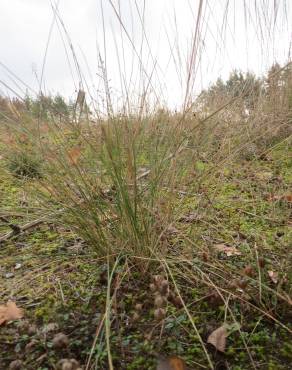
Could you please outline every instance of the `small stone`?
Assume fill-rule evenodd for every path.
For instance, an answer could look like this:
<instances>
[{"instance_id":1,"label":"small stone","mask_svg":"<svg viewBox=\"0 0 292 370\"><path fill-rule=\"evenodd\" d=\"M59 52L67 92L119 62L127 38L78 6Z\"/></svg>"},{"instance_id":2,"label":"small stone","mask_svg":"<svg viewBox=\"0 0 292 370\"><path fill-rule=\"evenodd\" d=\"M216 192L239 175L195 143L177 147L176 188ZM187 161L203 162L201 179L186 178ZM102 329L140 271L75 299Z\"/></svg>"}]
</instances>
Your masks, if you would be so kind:
<instances>
[{"instance_id":1,"label":"small stone","mask_svg":"<svg viewBox=\"0 0 292 370\"><path fill-rule=\"evenodd\" d=\"M4 275L6 279L12 278L16 275L13 274L15 273L9 272Z\"/></svg>"},{"instance_id":2,"label":"small stone","mask_svg":"<svg viewBox=\"0 0 292 370\"><path fill-rule=\"evenodd\" d=\"M21 268L22 266L22 264L20 263L16 263L14 269L17 270Z\"/></svg>"}]
</instances>

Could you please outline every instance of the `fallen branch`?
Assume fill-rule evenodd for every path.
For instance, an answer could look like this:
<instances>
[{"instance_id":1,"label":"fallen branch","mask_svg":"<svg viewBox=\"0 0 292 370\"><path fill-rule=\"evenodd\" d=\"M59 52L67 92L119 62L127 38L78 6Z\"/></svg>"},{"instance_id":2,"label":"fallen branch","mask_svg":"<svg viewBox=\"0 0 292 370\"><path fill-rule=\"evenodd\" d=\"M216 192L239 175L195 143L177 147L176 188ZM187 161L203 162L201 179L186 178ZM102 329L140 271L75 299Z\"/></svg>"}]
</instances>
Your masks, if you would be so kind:
<instances>
[{"instance_id":1,"label":"fallen branch","mask_svg":"<svg viewBox=\"0 0 292 370\"><path fill-rule=\"evenodd\" d=\"M5 241L30 229L37 226L45 221L45 219L43 218L39 218L41 219L35 220L22 226L14 225L12 225L16 227L12 229L12 231L1 236L0 237L0 243ZM10 227L12 226L10 225L9 225Z\"/></svg>"},{"instance_id":2,"label":"fallen branch","mask_svg":"<svg viewBox=\"0 0 292 370\"><path fill-rule=\"evenodd\" d=\"M21 231L19 226L15 224L10 222L6 217L2 216L0 216L0 220L9 226L12 230L12 232L16 233L17 234L21 232L19 231Z\"/></svg>"},{"instance_id":3,"label":"fallen branch","mask_svg":"<svg viewBox=\"0 0 292 370\"><path fill-rule=\"evenodd\" d=\"M21 234L26 231L39 225L47 221L48 220L48 216L44 216L40 218L32 221L28 223L23 225L24 226L15 225L9 224L9 225L12 229L12 231L1 236L0 237L0 243L4 242L13 237ZM3 218L1 216L1 218L3 222Z\"/></svg>"}]
</instances>

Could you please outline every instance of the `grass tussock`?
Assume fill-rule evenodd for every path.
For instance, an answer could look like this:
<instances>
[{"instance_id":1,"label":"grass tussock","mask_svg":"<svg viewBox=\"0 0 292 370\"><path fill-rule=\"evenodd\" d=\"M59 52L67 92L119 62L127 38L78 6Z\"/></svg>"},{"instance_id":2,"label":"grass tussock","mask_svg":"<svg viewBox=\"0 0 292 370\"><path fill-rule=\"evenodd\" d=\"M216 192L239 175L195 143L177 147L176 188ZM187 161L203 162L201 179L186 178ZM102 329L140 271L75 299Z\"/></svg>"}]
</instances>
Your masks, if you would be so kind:
<instances>
[{"instance_id":1,"label":"grass tussock","mask_svg":"<svg viewBox=\"0 0 292 370\"><path fill-rule=\"evenodd\" d=\"M81 366L85 369L155 369L159 363L165 363L171 359L183 358L189 368L232 369L288 369L291 362L291 330L289 319L291 277L288 257L291 238L291 117L292 78L291 61L282 67L276 64L262 78L234 70L226 81L219 79L195 99L191 95L202 6L200 2L183 108L180 112L163 108L151 109L151 100L144 91L137 104L128 102L118 111L114 110L106 72L103 68L107 114L102 115L92 111L85 92L80 89L76 103L67 103L63 98L40 94L36 98L10 99L2 97L0 101L2 127L0 134L1 165L0 202L0 239L3 267L1 300L12 298L25 308L25 320L11 323L0 335L5 354L0 366L24 366L29 369L66 369ZM210 345L210 338L218 328L225 334L224 343Z\"/></svg>"}]
</instances>

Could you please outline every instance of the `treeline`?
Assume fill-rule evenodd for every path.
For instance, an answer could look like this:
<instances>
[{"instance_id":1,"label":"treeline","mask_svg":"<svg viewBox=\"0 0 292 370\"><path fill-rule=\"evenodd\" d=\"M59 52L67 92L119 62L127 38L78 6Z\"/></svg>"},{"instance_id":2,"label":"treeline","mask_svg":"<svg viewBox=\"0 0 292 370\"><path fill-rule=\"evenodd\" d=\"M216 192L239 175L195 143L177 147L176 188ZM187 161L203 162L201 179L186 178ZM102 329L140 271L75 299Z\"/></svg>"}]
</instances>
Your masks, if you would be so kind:
<instances>
[{"instance_id":1,"label":"treeline","mask_svg":"<svg viewBox=\"0 0 292 370\"><path fill-rule=\"evenodd\" d=\"M203 90L193 105L195 110L200 114L210 114L232 99L236 100L238 111L241 116L250 115L256 109L266 113L280 114L281 113L286 114L292 111L292 63L282 67L277 63L270 68L265 76L259 77L250 72L244 73L235 69L225 82L220 78L207 89ZM58 117L65 119L77 119L88 118L90 111L86 102L84 92L79 91L76 101L67 101L59 94L46 96L42 94L36 97L27 95L22 99L16 97L8 98L0 95L0 119L11 117L11 113L15 116L28 113L34 117L45 120ZM234 111L234 104L232 108Z\"/></svg>"},{"instance_id":2,"label":"treeline","mask_svg":"<svg viewBox=\"0 0 292 370\"><path fill-rule=\"evenodd\" d=\"M86 116L90 113L87 105L84 99L81 101L77 99L76 101L67 101L59 94L54 96L50 95L46 96L42 94L40 96L34 97L27 95L22 99L17 97L9 98L0 95L0 119L12 117L11 116L19 116L28 113L35 118L39 118L43 120L46 120L54 118L71 119L78 117Z\"/></svg>"},{"instance_id":3,"label":"treeline","mask_svg":"<svg viewBox=\"0 0 292 370\"><path fill-rule=\"evenodd\" d=\"M241 114L250 114L254 110L259 108L267 113L274 112L274 113L281 112L286 113L292 110L292 63L282 67L276 62L268 71L266 75L260 78L254 74L249 72L245 73L235 70L231 73L228 79L224 81L220 78L207 89L202 92L196 101L196 107L197 111L204 111L208 113L214 111L227 102L235 99L242 111Z\"/></svg>"}]
</instances>

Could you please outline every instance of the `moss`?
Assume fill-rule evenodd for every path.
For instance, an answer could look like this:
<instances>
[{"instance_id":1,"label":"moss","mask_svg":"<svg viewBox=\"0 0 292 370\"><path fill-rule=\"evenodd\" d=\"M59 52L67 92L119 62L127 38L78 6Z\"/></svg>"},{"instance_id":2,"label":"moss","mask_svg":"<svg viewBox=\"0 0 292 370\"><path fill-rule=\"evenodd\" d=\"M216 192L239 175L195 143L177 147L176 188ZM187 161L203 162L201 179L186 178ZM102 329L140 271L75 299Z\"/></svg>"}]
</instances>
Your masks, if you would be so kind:
<instances>
[{"instance_id":1,"label":"moss","mask_svg":"<svg viewBox=\"0 0 292 370\"><path fill-rule=\"evenodd\" d=\"M292 361L292 341L288 342L284 342L283 345L283 346L280 351L282 355L286 358L288 359L286 360Z\"/></svg>"},{"instance_id":2,"label":"moss","mask_svg":"<svg viewBox=\"0 0 292 370\"><path fill-rule=\"evenodd\" d=\"M201 183L204 193L194 183L192 196L165 197L177 219L190 212L199 212L200 218L193 223L177 222L178 235L167 240L169 253L167 261L175 263L178 251L188 251L187 263L178 263L174 275L195 324L205 342L209 333L226 320L234 320L242 325L241 332L252 352L255 362L265 363L269 369L288 369L291 361L291 343L285 331L275 326L261 313L271 307L277 318L288 326L287 308L274 292L276 287L279 294L286 294L289 283L287 253L292 233L287 221L290 211L287 205L268 201L264 193L276 193L282 189L278 183L267 183L256 176L257 172L279 173L283 178L282 187L289 188L289 171L292 165L285 159L285 152L278 150L277 160L267 164L261 161L250 162L249 166L240 162L222 169L222 176ZM13 270L15 275L11 280L0 277L0 284L4 287L3 300L9 299L11 291L25 310L27 319L36 321L39 327L44 323L57 322L61 329L70 333L70 350L84 363L89 353L98 326L104 314L107 284L100 281L100 273L106 265L104 260L98 260L85 245L80 254L71 250L77 236L72 232L65 231L63 227L52 229L45 224L1 247L1 268ZM195 362L206 366L206 359L198 338L184 310L169 303L167 310L167 318L162 324L153 320L153 302L148 287L151 275L159 273L157 265L142 273L127 255L114 278L111 295L118 286L117 295L112 307L111 346L114 362L119 363L123 349L126 354L124 364L127 369L155 368L155 353L178 354L186 360L191 369ZM31 200L32 188L4 171L1 175L0 188L0 205L12 210L19 204L24 186ZM250 369L250 360L238 331L228 337L225 360L232 369ZM248 279L248 286L244 292L237 289L229 292L229 283L233 279L242 277L241 272L246 265L253 265L257 275ZM93 351L98 368L106 368L107 364L104 329ZM242 255L230 256L214 253L212 246L218 242L237 247ZM255 245L260 256L265 256L266 266L261 270L262 284L262 302L259 302L258 275ZM213 287L208 278L218 285L228 305L208 300ZM132 324L131 319L136 301L144 303L143 316L139 322ZM279 277L287 279L286 285L274 286L266 273L270 269L279 272ZM45 343L42 350L47 353L46 366L52 368L57 355ZM14 327L12 333L5 333L6 339L13 342L18 337ZM38 351L25 361L32 363L44 353ZM205 172L208 166L204 163L196 164L197 172ZM262 311L243 304L246 300L259 307ZM15 263L21 261L22 269L14 271ZM23 335L20 341L22 346L29 339ZM11 347L2 351L15 356ZM128 268L126 276L122 275L124 266ZM141 156L140 163L146 163L146 157ZM235 300L234 294L239 295L243 300ZM206 260L202 260L202 250L206 253ZM151 340L146 340L145 335L151 333ZM1 343L5 342L2 337L3 329L0 334ZM2 226L3 233L8 227ZM233 318L228 314L232 310ZM215 355L214 363L218 360Z\"/></svg>"}]
</instances>

